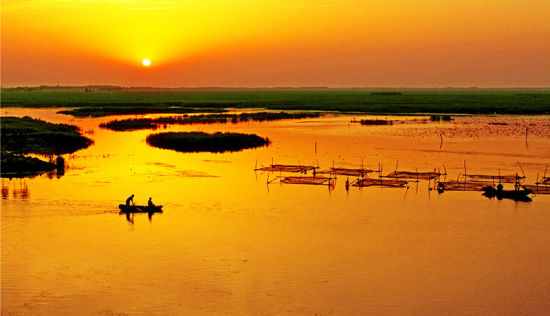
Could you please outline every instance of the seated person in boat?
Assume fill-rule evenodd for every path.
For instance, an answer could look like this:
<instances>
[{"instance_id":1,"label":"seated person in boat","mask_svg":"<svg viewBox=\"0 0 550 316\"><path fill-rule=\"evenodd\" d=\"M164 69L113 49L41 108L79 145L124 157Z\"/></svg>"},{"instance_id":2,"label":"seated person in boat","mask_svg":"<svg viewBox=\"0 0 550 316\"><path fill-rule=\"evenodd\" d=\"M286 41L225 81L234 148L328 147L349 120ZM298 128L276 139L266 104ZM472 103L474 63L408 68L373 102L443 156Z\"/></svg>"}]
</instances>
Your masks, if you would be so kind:
<instances>
[{"instance_id":1,"label":"seated person in boat","mask_svg":"<svg viewBox=\"0 0 550 316\"><path fill-rule=\"evenodd\" d=\"M134 200L133 202L134 194L131 195L131 196L127 198L126 203L127 207L128 206L132 205L130 204L131 202L133 206L134 204Z\"/></svg>"},{"instance_id":2,"label":"seated person in boat","mask_svg":"<svg viewBox=\"0 0 550 316\"><path fill-rule=\"evenodd\" d=\"M148 206L151 207L155 207L155 205L152 201L152 200L151 196L148 201Z\"/></svg>"}]
</instances>

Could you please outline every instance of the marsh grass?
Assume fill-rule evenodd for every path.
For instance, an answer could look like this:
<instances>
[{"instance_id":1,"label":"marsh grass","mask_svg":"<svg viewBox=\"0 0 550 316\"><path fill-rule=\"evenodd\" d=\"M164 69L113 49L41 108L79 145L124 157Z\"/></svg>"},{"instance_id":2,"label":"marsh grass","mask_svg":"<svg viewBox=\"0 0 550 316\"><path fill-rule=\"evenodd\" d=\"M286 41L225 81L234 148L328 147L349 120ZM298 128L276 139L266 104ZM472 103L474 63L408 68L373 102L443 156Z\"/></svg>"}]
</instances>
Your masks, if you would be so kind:
<instances>
[{"instance_id":1,"label":"marsh grass","mask_svg":"<svg viewBox=\"0 0 550 316\"><path fill-rule=\"evenodd\" d=\"M98 109L97 114L107 108L132 107L151 108L224 108L228 107L247 108L263 108L281 110L309 110L355 112L378 114L539 114L550 114L550 90L539 89L533 90L519 89L497 90L486 89L454 90L410 90L404 89L396 90L348 89L288 89L256 89L180 90L142 91L134 89L125 90L121 88L117 90L85 92L81 90L45 90L2 89L2 106L39 107L61 107Z\"/></svg>"},{"instance_id":2,"label":"marsh grass","mask_svg":"<svg viewBox=\"0 0 550 316\"><path fill-rule=\"evenodd\" d=\"M2 176L19 175L24 173L31 174L45 172L57 169L56 163L44 161L40 159L11 153L7 152L2 152L1 157L1 172Z\"/></svg>"},{"instance_id":3,"label":"marsh grass","mask_svg":"<svg viewBox=\"0 0 550 316\"><path fill-rule=\"evenodd\" d=\"M40 120L31 118L27 116L22 118L12 117L1 117L1 144L2 152L7 151L22 154L26 154L30 153L48 155L56 155L72 153L80 149L88 147L92 144L92 140L82 136L76 126L64 124L53 124Z\"/></svg>"},{"instance_id":4,"label":"marsh grass","mask_svg":"<svg viewBox=\"0 0 550 316\"><path fill-rule=\"evenodd\" d=\"M116 115L149 114L178 113L184 114L182 113L220 113L225 111L220 108L196 108L182 107L168 106L151 104L146 106L136 105L118 105L91 107L81 107L74 109L57 111L61 114L71 115L75 117L102 117Z\"/></svg>"}]
</instances>

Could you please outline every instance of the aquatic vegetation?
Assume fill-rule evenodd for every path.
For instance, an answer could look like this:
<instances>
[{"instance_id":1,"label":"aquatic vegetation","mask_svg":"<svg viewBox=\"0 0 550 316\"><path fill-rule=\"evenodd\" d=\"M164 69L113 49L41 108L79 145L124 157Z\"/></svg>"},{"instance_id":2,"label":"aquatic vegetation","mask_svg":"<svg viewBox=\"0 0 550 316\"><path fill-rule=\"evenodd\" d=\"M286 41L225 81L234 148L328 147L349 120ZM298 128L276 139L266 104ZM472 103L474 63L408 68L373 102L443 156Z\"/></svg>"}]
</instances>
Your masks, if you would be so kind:
<instances>
[{"instance_id":1,"label":"aquatic vegetation","mask_svg":"<svg viewBox=\"0 0 550 316\"><path fill-rule=\"evenodd\" d=\"M147 143L152 146L165 149L170 149L182 152L213 152L215 153L239 151L245 149L266 146L270 143L269 138L264 138L254 134L226 133L217 133L211 134L200 132L170 132L168 133L160 133L147 136Z\"/></svg>"},{"instance_id":2,"label":"aquatic vegetation","mask_svg":"<svg viewBox=\"0 0 550 316\"><path fill-rule=\"evenodd\" d=\"M199 124L228 123L228 122L235 123L253 121L269 121L287 119L292 119L315 118L320 117L322 113L314 112L301 112L297 113L281 112L261 112L257 113L225 114L212 114L190 115L177 116L154 118L143 118L119 120L115 120L105 123L100 124L100 127L117 131L127 131L143 129L155 129L167 125L180 124L178 125Z\"/></svg>"},{"instance_id":3,"label":"aquatic vegetation","mask_svg":"<svg viewBox=\"0 0 550 316\"><path fill-rule=\"evenodd\" d=\"M447 122L443 121L439 123L425 124L416 124L415 126L403 125L395 125L390 129L368 129L372 135L378 135L408 137L425 137L462 138L501 137L509 137L524 138L539 137L546 138L550 137L550 118L546 116L537 117L537 118L526 116L455 116L451 122Z\"/></svg>"}]
</instances>

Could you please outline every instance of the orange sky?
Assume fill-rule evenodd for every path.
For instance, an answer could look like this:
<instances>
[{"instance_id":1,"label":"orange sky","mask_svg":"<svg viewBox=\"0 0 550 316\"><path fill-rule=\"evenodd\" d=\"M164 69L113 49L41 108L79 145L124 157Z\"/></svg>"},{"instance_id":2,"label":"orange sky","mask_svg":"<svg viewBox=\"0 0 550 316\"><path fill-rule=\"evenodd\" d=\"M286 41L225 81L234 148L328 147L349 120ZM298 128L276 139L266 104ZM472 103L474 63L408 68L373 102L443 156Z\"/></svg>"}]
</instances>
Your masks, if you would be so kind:
<instances>
[{"instance_id":1,"label":"orange sky","mask_svg":"<svg viewBox=\"0 0 550 316\"><path fill-rule=\"evenodd\" d=\"M481 86L501 87L514 86L550 86L550 1L546 0L302 0L275 0L255 1L231 0L2 0L2 86L50 84L72 85L91 84L110 84L132 86L285 86L407 86L412 87ZM145 68L140 64L143 58L151 58L152 66Z\"/></svg>"}]
</instances>

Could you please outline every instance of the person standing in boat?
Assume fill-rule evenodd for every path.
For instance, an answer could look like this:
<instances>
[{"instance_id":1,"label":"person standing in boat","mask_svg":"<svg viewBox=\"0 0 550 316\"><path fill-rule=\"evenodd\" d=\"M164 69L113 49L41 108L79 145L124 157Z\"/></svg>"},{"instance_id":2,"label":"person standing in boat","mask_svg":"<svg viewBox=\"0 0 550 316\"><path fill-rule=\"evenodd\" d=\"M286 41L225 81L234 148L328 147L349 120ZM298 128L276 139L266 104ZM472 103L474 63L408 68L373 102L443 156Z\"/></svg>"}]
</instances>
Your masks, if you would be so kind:
<instances>
[{"instance_id":1,"label":"person standing in boat","mask_svg":"<svg viewBox=\"0 0 550 316\"><path fill-rule=\"evenodd\" d=\"M135 206L134 200L133 202L134 194L131 195L131 196L127 198L126 203L127 207L128 205L129 207L131 202L133 206L134 204Z\"/></svg>"},{"instance_id":2,"label":"person standing in boat","mask_svg":"<svg viewBox=\"0 0 550 316\"><path fill-rule=\"evenodd\" d=\"M149 197L148 204L149 207L155 207L155 205L152 201L152 199L153 198Z\"/></svg>"}]
</instances>

